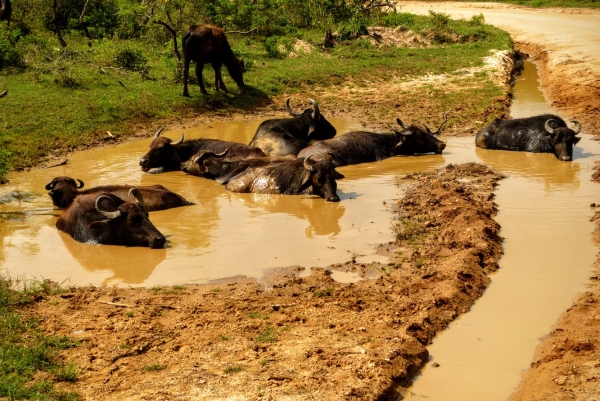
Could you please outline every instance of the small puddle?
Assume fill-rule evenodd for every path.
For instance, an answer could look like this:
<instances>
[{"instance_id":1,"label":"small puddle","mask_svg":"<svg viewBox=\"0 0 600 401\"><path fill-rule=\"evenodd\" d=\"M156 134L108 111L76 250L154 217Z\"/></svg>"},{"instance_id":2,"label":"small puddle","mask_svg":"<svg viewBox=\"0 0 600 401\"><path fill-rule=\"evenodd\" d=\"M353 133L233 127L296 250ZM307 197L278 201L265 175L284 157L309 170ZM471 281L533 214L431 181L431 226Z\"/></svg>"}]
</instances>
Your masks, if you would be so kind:
<instances>
[{"instance_id":1,"label":"small puddle","mask_svg":"<svg viewBox=\"0 0 600 401\"><path fill-rule=\"evenodd\" d=\"M429 349L430 361L409 389L404 400L454 401L475 400L495 401L506 400L519 384L522 372L528 368L539 341L567 308L578 293L585 291L598 249L592 244L593 223L589 220L594 214L588 205L597 200L598 185L591 182L594 162L598 160L600 146L587 135L582 135L582 139L575 150L573 163L558 162L552 155L476 150L476 154L481 161L496 171L507 174L511 177L502 181L496 194L499 211L496 219L502 227L500 234L504 237L504 254L500 261L500 270L492 278L490 286L469 312L452 323L448 329L435 338ZM526 61L524 73L516 84L511 113L514 118L552 112L539 87L535 64ZM435 361L440 367L430 367Z\"/></svg>"}]
</instances>

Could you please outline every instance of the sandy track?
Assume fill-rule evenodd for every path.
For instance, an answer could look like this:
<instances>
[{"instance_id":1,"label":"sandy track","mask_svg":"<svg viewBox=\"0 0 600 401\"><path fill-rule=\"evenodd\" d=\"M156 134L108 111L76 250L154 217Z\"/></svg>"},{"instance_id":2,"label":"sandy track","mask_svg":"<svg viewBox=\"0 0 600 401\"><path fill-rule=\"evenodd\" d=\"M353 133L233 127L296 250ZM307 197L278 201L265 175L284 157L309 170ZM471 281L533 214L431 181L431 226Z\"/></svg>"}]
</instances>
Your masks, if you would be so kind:
<instances>
[{"instance_id":1,"label":"sandy track","mask_svg":"<svg viewBox=\"0 0 600 401\"><path fill-rule=\"evenodd\" d=\"M585 9L534 9L503 4L491 3L479 4L456 2L398 2L403 11L419 14L427 14L429 10L448 14L455 18L469 19L474 15L483 14L487 22L509 32L515 43L515 48L528 54L539 65L542 82L542 87L554 108L564 117L577 119L582 122L584 133L598 135L600 131L600 85L600 10Z\"/></svg>"}]
</instances>

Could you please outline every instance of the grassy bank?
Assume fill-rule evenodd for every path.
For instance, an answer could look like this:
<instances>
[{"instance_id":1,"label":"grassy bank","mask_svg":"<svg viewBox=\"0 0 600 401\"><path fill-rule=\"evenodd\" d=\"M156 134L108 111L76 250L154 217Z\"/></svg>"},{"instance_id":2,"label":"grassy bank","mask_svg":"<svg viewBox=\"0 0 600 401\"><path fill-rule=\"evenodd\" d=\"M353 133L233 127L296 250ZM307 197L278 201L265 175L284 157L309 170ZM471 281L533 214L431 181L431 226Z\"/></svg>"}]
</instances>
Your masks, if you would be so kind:
<instances>
[{"instance_id":1,"label":"grassy bank","mask_svg":"<svg viewBox=\"0 0 600 401\"><path fill-rule=\"evenodd\" d=\"M539 8L548 7L575 8L600 8L600 2L596 0L498 0L500 1L492 0L474 0L477 2L492 2L513 4Z\"/></svg>"},{"instance_id":2,"label":"grassy bank","mask_svg":"<svg viewBox=\"0 0 600 401\"><path fill-rule=\"evenodd\" d=\"M297 93L318 98L344 84L362 88L399 78L407 81L426 74L457 73L461 69L483 65L482 58L489 55L491 49L510 49L510 40L507 34L485 24L481 17L467 21L453 21L443 14L432 13L428 18L401 13L370 22L421 34L431 44L415 48L379 45L373 38L360 34L360 28L347 34L346 27L341 28L334 49L322 49L324 31L317 29L299 29L268 36L229 34L231 44L237 54L243 56L248 68L245 78L248 88L242 94L224 71L223 76L232 93L216 93L209 88L209 94L202 97L196 82L192 81L190 88L191 98L184 98L171 43L167 42L160 46L142 39L96 39L90 41L78 32L63 35L69 45L62 49L51 32L39 32L22 37L16 46L23 56L22 66L3 69L0 74L0 89L9 89L8 95L1 99L0 118L0 174L9 167L20 168L37 165L45 156L102 140L107 130L117 137L129 136L138 126L163 119L185 119L201 114L250 113L270 104L274 97ZM440 93L444 107L465 109L486 107L486 101L502 92L484 76L476 77L477 85L470 85L448 98L448 92ZM203 75L208 83L213 81L213 71L208 65ZM295 51L294 45L301 42L307 45L308 51ZM398 99L389 99L389 105L396 104ZM435 88L425 89L425 93L436 92ZM463 119L474 118L471 114L464 114ZM474 99L470 104L465 104L465 99Z\"/></svg>"},{"instance_id":3,"label":"grassy bank","mask_svg":"<svg viewBox=\"0 0 600 401\"><path fill-rule=\"evenodd\" d=\"M77 380L77 367L73 365L68 365L61 362L57 355L60 350L76 346L75 342L65 337L58 337L45 334L38 320L24 316L20 309L48 294L56 292L49 284L39 282L29 283L20 291L16 291L11 288L11 281L0 275L0 399L13 400L59 400L63 401L80 399L76 393L64 390L66 386L62 385L60 390L54 383L68 383Z\"/></svg>"}]
</instances>

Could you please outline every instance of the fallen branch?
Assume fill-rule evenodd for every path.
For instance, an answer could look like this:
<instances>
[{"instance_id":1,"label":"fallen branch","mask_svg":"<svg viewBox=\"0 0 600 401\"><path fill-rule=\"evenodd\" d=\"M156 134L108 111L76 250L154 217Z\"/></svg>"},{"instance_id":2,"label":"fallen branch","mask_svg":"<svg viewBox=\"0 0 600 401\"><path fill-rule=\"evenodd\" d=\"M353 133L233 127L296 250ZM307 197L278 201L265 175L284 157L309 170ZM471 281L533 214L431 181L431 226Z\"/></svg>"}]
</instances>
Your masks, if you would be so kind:
<instances>
[{"instance_id":1,"label":"fallen branch","mask_svg":"<svg viewBox=\"0 0 600 401\"><path fill-rule=\"evenodd\" d=\"M68 160L69 159L66 159L59 162L59 163L44 167L42 168L45 169L61 166L67 164Z\"/></svg>"},{"instance_id":2,"label":"fallen branch","mask_svg":"<svg viewBox=\"0 0 600 401\"><path fill-rule=\"evenodd\" d=\"M104 304L115 306L118 307L123 307L132 308L142 306L140 305L131 305L118 303L107 301L97 301ZM152 306L160 308L171 309L178 310L182 309L180 307L168 305L143 305L146 306Z\"/></svg>"},{"instance_id":3,"label":"fallen branch","mask_svg":"<svg viewBox=\"0 0 600 401\"><path fill-rule=\"evenodd\" d=\"M241 31L226 31L225 34L248 34L260 28L260 26L258 26L248 31L243 32Z\"/></svg>"}]
</instances>

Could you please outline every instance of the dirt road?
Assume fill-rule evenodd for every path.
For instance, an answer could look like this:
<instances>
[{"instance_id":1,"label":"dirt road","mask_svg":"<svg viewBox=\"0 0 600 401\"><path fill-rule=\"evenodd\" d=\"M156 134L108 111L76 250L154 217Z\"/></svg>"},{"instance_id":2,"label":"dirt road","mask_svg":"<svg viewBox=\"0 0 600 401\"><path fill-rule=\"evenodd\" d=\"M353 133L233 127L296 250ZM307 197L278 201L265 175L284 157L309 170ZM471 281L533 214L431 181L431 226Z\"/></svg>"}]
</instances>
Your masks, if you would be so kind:
<instances>
[{"instance_id":1,"label":"dirt road","mask_svg":"<svg viewBox=\"0 0 600 401\"><path fill-rule=\"evenodd\" d=\"M564 117L577 119L582 122L584 133L600 135L600 51L600 10L578 9L533 9L510 5L494 3L430 2L398 2L403 11L418 14L427 14L429 10L448 14L455 18L469 19L474 15L483 14L486 22L496 26L509 32L514 41L516 49L528 54L539 65L542 83L542 87L554 108Z\"/></svg>"}]
</instances>

